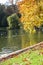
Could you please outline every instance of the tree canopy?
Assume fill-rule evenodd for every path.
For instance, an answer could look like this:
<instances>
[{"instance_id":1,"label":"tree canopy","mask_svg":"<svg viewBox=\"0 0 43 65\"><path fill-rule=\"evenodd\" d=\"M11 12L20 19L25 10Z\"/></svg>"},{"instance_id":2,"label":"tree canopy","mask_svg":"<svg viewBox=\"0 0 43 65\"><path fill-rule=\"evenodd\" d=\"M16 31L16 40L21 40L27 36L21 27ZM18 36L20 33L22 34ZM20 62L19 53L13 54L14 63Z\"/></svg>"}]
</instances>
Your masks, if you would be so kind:
<instances>
[{"instance_id":1,"label":"tree canopy","mask_svg":"<svg viewBox=\"0 0 43 65\"><path fill-rule=\"evenodd\" d=\"M23 24L25 30L33 31L34 30L34 26L39 27L42 25L43 25L43 0L22 0L22 1L17 3L21 14L22 16L21 17L21 21Z\"/></svg>"}]
</instances>

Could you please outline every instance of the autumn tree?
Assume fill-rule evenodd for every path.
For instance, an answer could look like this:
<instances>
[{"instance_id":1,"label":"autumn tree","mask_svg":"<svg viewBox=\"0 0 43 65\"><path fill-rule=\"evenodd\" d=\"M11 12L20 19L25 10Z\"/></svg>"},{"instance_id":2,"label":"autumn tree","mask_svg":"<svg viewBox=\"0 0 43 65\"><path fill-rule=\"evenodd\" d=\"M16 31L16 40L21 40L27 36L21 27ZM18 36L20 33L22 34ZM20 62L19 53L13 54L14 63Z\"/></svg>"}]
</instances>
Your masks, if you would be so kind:
<instances>
[{"instance_id":1,"label":"autumn tree","mask_svg":"<svg viewBox=\"0 0 43 65\"><path fill-rule=\"evenodd\" d=\"M22 1L17 3L18 6L21 14L22 15L20 21L21 19L22 25L23 23L24 28L26 31L29 30L31 32L35 31L35 27L34 29L35 26L39 28L42 24L43 26L43 0L22 0Z\"/></svg>"}]
</instances>

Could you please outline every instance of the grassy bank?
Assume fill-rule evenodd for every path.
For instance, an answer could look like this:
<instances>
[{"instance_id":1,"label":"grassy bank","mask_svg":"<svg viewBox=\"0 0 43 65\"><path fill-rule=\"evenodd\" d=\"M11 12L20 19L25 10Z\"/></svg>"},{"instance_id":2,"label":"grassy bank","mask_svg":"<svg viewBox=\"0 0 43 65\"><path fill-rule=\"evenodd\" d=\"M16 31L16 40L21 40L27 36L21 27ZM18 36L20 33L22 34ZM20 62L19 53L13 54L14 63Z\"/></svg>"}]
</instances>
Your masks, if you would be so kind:
<instances>
[{"instance_id":1,"label":"grassy bank","mask_svg":"<svg viewBox=\"0 0 43 65\"><path fill-rule=\"evenodd\" d=\"M31 49L18 55L14 57L7 60L5 60L1 62L0 61L0 65L43 65L43 47L37 47L32 49Z\"/></svg>"}]
</instances>

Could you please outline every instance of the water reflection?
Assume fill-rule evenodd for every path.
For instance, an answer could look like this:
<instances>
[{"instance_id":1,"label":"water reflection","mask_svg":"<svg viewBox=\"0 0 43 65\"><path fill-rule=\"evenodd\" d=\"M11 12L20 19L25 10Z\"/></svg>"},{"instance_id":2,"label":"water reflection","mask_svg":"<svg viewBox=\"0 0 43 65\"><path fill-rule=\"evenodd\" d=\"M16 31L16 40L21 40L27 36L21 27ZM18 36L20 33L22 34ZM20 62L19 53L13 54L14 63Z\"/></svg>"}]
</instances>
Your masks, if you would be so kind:
<instances>
[{"instance_id":1,"label":"water reflection","mask_svg":"<svg viewBox=\"0 0 43 65\"><path fill-rule=\"evenodd\" d=\"M7 30L0 30L0 36L2 37L3 36L7 36L8 32Z\"/></svg>"},{"instance_id":2,"label":"water reflection","mask_svg":"<svg viewBox=\"0 0 43 65\"><path fill-rule=\"evenodd\" d=\"M1 30L0 33L0 55L3 51L3 53L7 52L5 53L9 53L20 49L25 48L29 46L37 43L43 41L43 33L39 32L34 33L34 35L32 32L32 34L25 32L22 30Z\"/></svg>"}]
</instances>

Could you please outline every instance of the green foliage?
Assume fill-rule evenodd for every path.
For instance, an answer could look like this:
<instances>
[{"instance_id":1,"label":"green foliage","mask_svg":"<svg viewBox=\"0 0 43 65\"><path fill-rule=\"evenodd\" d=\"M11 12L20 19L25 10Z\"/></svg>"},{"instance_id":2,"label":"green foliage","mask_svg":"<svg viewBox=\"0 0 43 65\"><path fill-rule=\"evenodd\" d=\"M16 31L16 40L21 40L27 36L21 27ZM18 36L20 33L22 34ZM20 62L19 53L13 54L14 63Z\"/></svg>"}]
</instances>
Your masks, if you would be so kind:
<instances>
[{"instance_id":1,"label":"green foliage","mask_svg":"<svg viewBox=\"0 0 43 65\"><path fill-rule=\"evenodd\" d=\"M0 27L7 27L8 26L7 17L14 13L17 13L18 11L18 9L16 5L11 6L13 5L11 5L6 7L5 5L1 5L0 3ZM14 20L18 21L16 19ZM12 24L14 27L13 23ZM14 17L16 18L18 17ZM12 17L13 17L13 16L12 15ZM12 18L11 17L11 19L12 19Z\"/></svg>"},{"instance_id":2,"label":"green foliage","mask_svg":"<svg viewBox=\"0 0 43 65\"><path fill-rule=\"evenodd\" d=\"M1 26L3 27L7 27L8 26L7 17L8 16L4 16L1 22Z\"/></svg>"},{"instance_id":3,"label":"green foliage","mask_svg":"<svg viewBox=\"0 0 43 65\"><path fill-rule=\"evenodd\" d=\"M8 24L9 24L9 28L13 29L14 27L15 29L19 28L19 18L16 13L14 14L13 14L7 18Z\"/></svg>"},{"instance_id":4,"label":"green foliage","mask_svg":"<svg viewBox=\"0 0 43 65\"><path fill-rule=\"evenodd\" d=\"M1 5L0 3L0 27L7 27L8 26L7 19L7 15L5 11L5 5Z\"/></svg>"}]
</instances>

